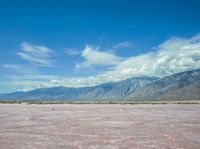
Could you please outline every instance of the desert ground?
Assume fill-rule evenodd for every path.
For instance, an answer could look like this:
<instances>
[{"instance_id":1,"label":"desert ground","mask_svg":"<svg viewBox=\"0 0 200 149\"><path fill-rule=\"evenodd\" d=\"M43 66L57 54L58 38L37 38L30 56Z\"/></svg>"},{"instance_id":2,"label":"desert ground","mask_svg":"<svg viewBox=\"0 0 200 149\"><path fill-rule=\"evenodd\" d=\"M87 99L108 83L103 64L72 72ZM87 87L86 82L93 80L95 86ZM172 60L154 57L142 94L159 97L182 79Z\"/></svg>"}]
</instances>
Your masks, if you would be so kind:
<instances>
[{"instance_id":1,"label":"desert ground","mask_svg":"<svg viewBox=\"0 0 200 149\"><path fill-rule=\"evenodd\" d=\"M36 105L16 104L0 104L0 149L88 149L86 148L93 149L142 149L146 148L165 149L200 149L200 104L139 104L135 105L125 104L61 104Z\"/></svg>"}]
</instances>

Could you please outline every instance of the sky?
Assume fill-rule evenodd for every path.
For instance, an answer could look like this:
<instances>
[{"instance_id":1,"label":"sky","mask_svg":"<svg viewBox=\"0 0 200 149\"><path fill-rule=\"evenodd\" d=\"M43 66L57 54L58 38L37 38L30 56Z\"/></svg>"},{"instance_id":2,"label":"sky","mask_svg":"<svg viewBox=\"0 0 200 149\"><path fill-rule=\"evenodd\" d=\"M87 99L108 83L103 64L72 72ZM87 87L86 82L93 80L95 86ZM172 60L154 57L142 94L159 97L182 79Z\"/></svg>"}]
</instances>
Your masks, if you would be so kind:
<instances>
[{"instance_id":1,"label":"sky","mask_svg":"<svg viewBox=\"0 0 200 149\"><path fill-rule=\"evenodd\" d=\"M161 77L184 71L200 68L200 0L98 0L51 0L47 1L35 0L0 0L0 93L4 93L18 91L26 91L38 88L54 87L59 86L74 87L91 86L112 81L117 81L132 77L154 76Z\"/></svg>"}]
</instances>

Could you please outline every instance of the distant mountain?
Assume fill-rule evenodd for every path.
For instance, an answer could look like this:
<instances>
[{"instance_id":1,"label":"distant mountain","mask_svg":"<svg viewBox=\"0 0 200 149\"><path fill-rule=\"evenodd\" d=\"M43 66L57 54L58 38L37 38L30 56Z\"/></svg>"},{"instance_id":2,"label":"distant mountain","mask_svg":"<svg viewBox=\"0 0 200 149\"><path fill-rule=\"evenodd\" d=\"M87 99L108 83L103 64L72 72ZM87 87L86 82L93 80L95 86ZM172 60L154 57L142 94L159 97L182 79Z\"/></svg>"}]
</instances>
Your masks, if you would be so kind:
<instances>
[{"instance_id":1,"label":"distant mountain","mask_svg":"<svg viewBox=\"0 0 200 149\"><path fill-rule=\"evenodd\" d=\"M132 78L117 82L110 82L95 86L87 87L76 88L62 87L44 88L26 92L18 92L7 94L1 94L0 97L1 100L200 100L200 69L188 71L175 74L163 78L149 77L142 77Z\"/></svg>"},{"instance_id":2,"label":"distant mountain","mask_svg":"<svg viewBox=\"0 0 200 149\"><path fill-rule=\"evenodd\" d=\"M184 100L200 100L200 69L196 70L195 70L178 73L170 76L165 77L154 82L145 86L145 87L139 89L133 92L129 95L129 99L136 100Z\"/></svg>"},{"instance_id":3,"label":"distant mountain","mask_svg":"<svg viewBox=\"0 0 200 149\"><path fill-rule=\"evenodd\" d=\"M26 92L16 92L8 94L4 94L0 95L0 99L5 100L90 100L111 99L126 99L127 95L128 95L136 90L145 86L157 80L159 78L153 77L138 77L136 78L132 78L125 80L117 82L110 82L95 86L87 87L76 88L62 87L44 88Z\"/></svg>"},{"instance_id":4,"label":"distant mountain","mask_svg":"<svg viewBox=\"0 0 200 149\"><path fill-rule=\"evenodd\" d=\"M159 78L153 77L138 77L136 78L132 78L117 82L106 83L104 84L89 88L91 89L89 90L85 90L87 91L83 93L79 99L90 99L88 100L96 99L94 100L103 99L118 99L123 100L121 99L126 99L127 97L130 93L135 91L140 88L144 87L149 84L152 83L158 79Z\"/></svg>"}]
</instances>

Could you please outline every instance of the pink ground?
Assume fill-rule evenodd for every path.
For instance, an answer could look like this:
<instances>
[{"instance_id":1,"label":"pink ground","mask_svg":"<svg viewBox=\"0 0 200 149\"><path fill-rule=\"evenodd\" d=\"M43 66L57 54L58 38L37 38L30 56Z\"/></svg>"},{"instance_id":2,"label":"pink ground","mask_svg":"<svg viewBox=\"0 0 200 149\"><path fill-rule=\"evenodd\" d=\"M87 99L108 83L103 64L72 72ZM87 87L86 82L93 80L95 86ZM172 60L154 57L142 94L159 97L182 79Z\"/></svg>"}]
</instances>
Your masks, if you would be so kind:
<instances>
[{"instance_id":1,"label":"pink ground","mask_svg":"<svg viewBox=\"0 0 200 149\"><path fill-rule=\"evenodd\" d=\"M159 104L153 105L92 105L41 105L7 104L0 104L0 149L40 149L44 148L51 149L90 148L109 149L144 148L168 149L170 148L175 149L179 148L196 149L200 149L200 104L169 104L163 105Z\"/></svg>"}]
</instances>

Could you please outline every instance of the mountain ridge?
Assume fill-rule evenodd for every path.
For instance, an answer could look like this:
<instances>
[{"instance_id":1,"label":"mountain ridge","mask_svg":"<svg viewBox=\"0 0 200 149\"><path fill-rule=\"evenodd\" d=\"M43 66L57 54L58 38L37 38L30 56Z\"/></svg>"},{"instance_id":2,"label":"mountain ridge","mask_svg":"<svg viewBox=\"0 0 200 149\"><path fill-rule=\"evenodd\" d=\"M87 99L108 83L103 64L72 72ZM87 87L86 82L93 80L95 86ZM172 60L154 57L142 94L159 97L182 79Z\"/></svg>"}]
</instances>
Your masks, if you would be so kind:
<instances>
[{"instance_id":1,"label":"mountain ridge","mask_svg":"<svg viewBox=\"0 0 200 149\"><path fill-rule=\"evenodd\" d=\"M151 84L149 84L143 88L139 89L130 95L129 98L138 99L154 99L154 100L158 99L165 100L169 100L178 99L185 100L189 98L195 99L200 99L200 69L196 69L196 70L187 71L178 73L162 78Z\"/></svg>"},{"instance_id":2,"label":"mountain ridge","mask_svg":"<svg viewBox=\"0 0 200 149\"><path fill-rule=\"evenodd\" d=\"M124 80L116 82L109 82L94 86L77 88L67 87L60 86L60 87L45 88L32 90L27 92L17 92L6 94L0 94L0 99L5 100L176 100L184 100L188 99L188 100L192 99L199 100L200 98L200 69L195 69L197 70L192 70L178 73L168 76L162 78L152 77L139 77L131 78Z\"/></svg>"}]
</instances>

